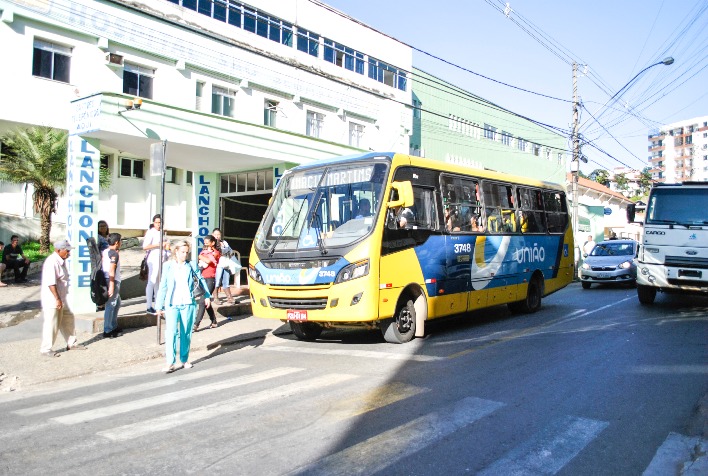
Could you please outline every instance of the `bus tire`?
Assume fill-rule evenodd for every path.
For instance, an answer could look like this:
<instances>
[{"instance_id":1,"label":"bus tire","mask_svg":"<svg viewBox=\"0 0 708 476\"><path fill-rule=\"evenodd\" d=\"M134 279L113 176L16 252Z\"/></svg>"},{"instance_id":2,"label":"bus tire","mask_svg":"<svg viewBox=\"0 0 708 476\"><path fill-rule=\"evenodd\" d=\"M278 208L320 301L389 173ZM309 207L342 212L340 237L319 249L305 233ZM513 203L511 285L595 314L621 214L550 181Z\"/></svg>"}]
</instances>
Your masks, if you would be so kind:
<instances>
[{"instance_id":1,"label":"bus tire","mask_svg":"<svg viewBox=\"0 0 708 476\"><path fill-rule=\"evenodd\" d=\"M416 314L414 304L412 300L408 300L407 302L399 307L394 318L384 320L381 324L381 332L386 342L398 344L405 343L411 341L415 335L416 325Z\"/></svg>"},{"instance_id":2,"label":"bus tire","mask_svg":"<svg viewBox=\"0 0 708 476\"><path fill-rule=\"evenodd\" d=\"M654 303L657 291L655 287L648 286L644 285L637 285L637 292L638 298L641 304L649 305Z\"/></svg>"},{"instance_id":3,"label":"bus tire","mask_svg":"<svg viewBox=\"0 0 708 476\"><path fill-rule=\"evenodd\" d=\"M508 304L508 308L515 313L534 313L540 309L543 292L542 279L537 276L533 276L530 281L527 290L527 294L526 298L520 301Z\"/></svg>"},{"instance_id":4,"label":"bus tire","mask_svg":"<svg viewBox=\"0 0 708 476\"><path fill-rule=\"evenodd\" d=\"M298 339L306 341L313 341L317 339L323 331L323 327L319 324L308 322L300 322L290 321L289 324L291 329L293 333Z\"/></svg>"}]
</instances>

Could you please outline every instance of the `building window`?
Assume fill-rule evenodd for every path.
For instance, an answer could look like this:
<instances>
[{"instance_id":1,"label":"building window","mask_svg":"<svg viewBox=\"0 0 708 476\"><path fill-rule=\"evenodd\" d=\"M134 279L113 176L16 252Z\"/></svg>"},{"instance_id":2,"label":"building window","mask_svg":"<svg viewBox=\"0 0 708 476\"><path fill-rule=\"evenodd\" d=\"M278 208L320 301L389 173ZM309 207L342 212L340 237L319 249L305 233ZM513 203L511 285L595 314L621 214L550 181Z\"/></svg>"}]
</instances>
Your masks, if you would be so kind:
<instances>
[{"instance_id":1,"label":"building window","mask_svg":"<svg viewBox=\"0 0 708 476\"><path fill-rule=\"evenodd\" d=\"M364 54L353 49L327 39L325 39L323 52L324 60L332 63L351 71L354 71L359 74L364 74Z\"/></svg>"},{"instance_id":2,"label":"building window","mask_svg":"<svg viewBox=\"0 0 708 476\"><path fill-rule=\"evenodd\" d=\"M413 118L416 119L421 119L421 111L422 105L421 101L417 100L418 99L413 99Z\"/></svg>"},{"instance_id":3,"label":"building window","mask_svg":"<svg viewBox=\"0 0 708 476\"><path fill-rule=\"evenodd\" d=\"M541 147L537 144L533 144L532 147L532 149L533 155L538 156L540 156Z\"/></svg>"},{"instance_id":4,"label":"building window","mask_svg":"<svg viewBox=\"0 0 708 476\"><path fill-rule=\"evenodd\" d=\"M502 131L501 136L501 143L507 146L511 146L512 135L507 132Z\"/></svg>"},{"instance_id":5,"label":"building window","mask_svg":"<svg viewBox=\"0 0 708 476\"><path fill-rule=\"evenodd\" d=\"M361 124L350 122L349 125L349 145L351 146L360 148L361 146L364 133L364 126Z\"/></svg>"},{"instance_id":6,"label":"building window","mask_svg":"<svg viewBox=\"0 0 708 476\"><path fill-rule=\"evenodd\" d=\"M34 40L33 63L32 75L67 83L69 83L70 77L70 70L71 48L39 40Z\"/></svg>"},{"instance_id":7,"label":"building window","mask_svg":"<svg viewBox=\"0 0 708 476\"><path fill-rule=\"evenodd\" d=\"M100 169L103 170L110 170L110 165L109 163L110 155L106 154L102 154L100 157Z\"/></svg>"},{"instance_id":8,"label":"building window","mask_svg":"<svg viewBox=\"0 0 708 476\"><path fill-rule=\"evenodd\" d=\"M297 33L297 49L301 51L309 54L313 56L318 57L319 45L319 35L304 29L298 28Z\"/></svg>"},{"instance_id":9,"label":"building window","mask_svg":"<svg viewBox=\"0 0 708 476\"><path fill-rule=\"evenodd\" d=\"M525 152L527 148L527 141L519 137L517 139L517 146L518 150Z\"/></svg>"},{"instance_id":10,"label":"building window","mask_svg":"<svg viewBox=\"0 0 708 476\"><path fill-rule=\"evenodd\" d=\"M368 76L373 79L390 86L405 91L407 86L407 77L405 72L383 62L369 56L369 69Z\"/></svg>"},{"instance_id":11,"label":"building window","mask_svg":"<svg viewBox=\"0 0 708 476\"><path fill-rule=\"evenodd\" d=\"M168 183L177 184L177 171L176 167L166 166L165 171L165 182Z\"/></svg>"},{"instance_id":12,"label":"building window","mask_svg":"<svg viewBox=\"0 0 708 476\"><path fill-rule=\"evenodd\" d=\"M484 138L487 139L492 140L496 140L496 128L490 125L485 123L484 126Z\"/></svg>"},{"instance_id":13,"label":"building window","mask_svg":"<svg viewBox=\"0 0 708 476\"><path fill-rule=\"evenodd\" d=\"M307 114L306 135L311 137L320 138L322 130L324 118L324 114L314 112L312 111L308 111Z\"/></svg>"},{"instance_id":14,"label":"building window","mask_svg":"<svg viewBox=\"0 0 708 476\"><path fill-rule=\"evenodd\" d=\"M243 9L243 29L257 34L258 35L292 47L292 25L279 19L279 18L270 16L253 8L244 6Z\"/></svg>"},{"instance_id":15,"label":"building window","mask_svg":"<svg viewBox=\"0 0 708 476\"><path fill-rule=\"evenodd\" d=\"M129 177L143 179L144 177L144 162L143 160L120 157L120 177Z\"/></svg>"},{"instance_id":16,"label":"building window","mask_svg":"<svg viewBox=\"0 0 708 476\"><path fill-rule=\"evenodd\" d=\"M272 191L274 184L273 168L262 170L231 174L224 174L220 176L220 193L225 194L250 193L257 191Z\"/></svg>"},{"instance_id":17,"label":"building window","mask_svg":"<svg viewBox=\"0 0 708 476\"><path fill-rule=\"evenodd\" d=\"M185 178L186 184L191 185L193 184L193 172L191 171L186 171L186 180Z\"/></svg>"},{"instance_id":18,"label":"building window","mask_svg":"<svg viewBox=\"0 0 708 476\"><path fill-rule=\"evenodd\" d=\"M232 90L216 86L212 86L212 113L228 117L233 117L235 106L235 98L236 92Z\"/></svg>"},{"instance_id":19,"label":"building window","mask_svg":"<svg viewBox=\"0 0 708 476\"><path fill-rule=\"evenodd\" d=\"M123 75L123 93L135 96L152 99L153 95L153 84L154 70L131 64L125 63Z\"/></svg>"},{"instance_id":20,"label":"building window","mask_svg":"<svg viewBox=\"0 0 708 476\"><path fill-rule=\"evenodd\" d=\"M197 81L196 84L196 95L195 108L197 111L201 110L202 106L203 90L204 92L205 83L201 81Z\"/></svg>"},{"instance_id":21,"label":"building window","mask_svg":"<svg viewBox=\"0 0 708 476\"><path fill-rule=\"evenodd\" d=\"M276 127L276 121L278 102L271 100L265 100L264 111L264 125L272 127Z\"/></svg>"}]
</instances>

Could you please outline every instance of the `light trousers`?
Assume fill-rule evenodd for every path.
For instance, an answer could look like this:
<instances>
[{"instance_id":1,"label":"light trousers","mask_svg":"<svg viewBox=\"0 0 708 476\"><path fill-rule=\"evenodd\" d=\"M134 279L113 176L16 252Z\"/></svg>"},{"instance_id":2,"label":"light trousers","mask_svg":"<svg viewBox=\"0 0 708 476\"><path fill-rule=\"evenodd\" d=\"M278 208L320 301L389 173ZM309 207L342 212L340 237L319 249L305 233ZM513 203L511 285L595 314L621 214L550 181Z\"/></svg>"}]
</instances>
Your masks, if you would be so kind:
<instances>
[{"instance_id":1,"label":"light trousers","mask_svg":"<svg viewBox=\"0 0 708 476\"><path fill-rule=\"evenodd\" d=\"M43 308L43 324L42 339L40 348L40 352L47 352L51 351L59 331L61 332L69 347L73 346L76 342L74 316L72 312L65 308L60 309L52 308Z\"/></svg>"},{"instance_id":2,"label":"light trousers","mask_svg":"<svg viewBox=\"0 0 708 476\"><path fill-rule=\"evenodd\" d=\"M180 361L183 363L188 362L192 335L192 330L196 308L195 304L179 305L165 308L165 352L167 365L172 365L176 363L177 345L178 339L180 344Z\"/></svg>"}]
</instances>

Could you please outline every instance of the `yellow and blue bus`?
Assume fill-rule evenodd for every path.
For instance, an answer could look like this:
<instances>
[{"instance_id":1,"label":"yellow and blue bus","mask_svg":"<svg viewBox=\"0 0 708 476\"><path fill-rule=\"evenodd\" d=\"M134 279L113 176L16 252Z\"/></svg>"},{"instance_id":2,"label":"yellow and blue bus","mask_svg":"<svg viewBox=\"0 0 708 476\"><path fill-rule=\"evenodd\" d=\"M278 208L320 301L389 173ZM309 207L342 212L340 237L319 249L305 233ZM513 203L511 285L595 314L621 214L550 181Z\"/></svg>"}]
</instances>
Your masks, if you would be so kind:
<instances>
[{"instance_id":1,"label":"yellow and blue bus","mask_svg":"<svg viewBox=\"0 0 708 476\"><path fill-rule=\"evenodd\" d=\"M357 326L380 330L387 342L403 343L425 333L425 324L429 320L507 303L512 312L537 312L542 298L572 282L574 265L573 240L564 188L557 184L394 153L371 153L326 160L293 168L281 177L255 238L249 261L250 294L253 316L284 320L300 340L315 340L324 329Z\"/></svg>"}]
</instances>

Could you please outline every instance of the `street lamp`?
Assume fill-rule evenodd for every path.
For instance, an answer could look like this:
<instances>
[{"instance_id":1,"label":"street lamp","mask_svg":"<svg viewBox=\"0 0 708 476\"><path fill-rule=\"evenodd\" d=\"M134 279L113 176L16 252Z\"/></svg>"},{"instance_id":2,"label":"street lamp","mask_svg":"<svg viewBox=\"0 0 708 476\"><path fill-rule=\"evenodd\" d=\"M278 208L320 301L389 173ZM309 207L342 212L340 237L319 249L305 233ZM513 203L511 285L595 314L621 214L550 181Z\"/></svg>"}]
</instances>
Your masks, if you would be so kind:
<instances>
[{"instance_id":1,"label":"street lamp","mask_svg":"<svg viewBox=\"0 0 708 476\"><path fill-rule=\"evenodd\" d=\"M573 63L573 125L572 132L573 156L571 164L573 204L573 214L572 212L574 239L576 243L575 249L579 249L578 242L578 187L579 165L580 160L584 158L581 153L581 148L578 131L579 127L579 105L577 93L577 63ZM642 73L655 66L662 65L670 65L674 63L674 57L667 57L661 61L650 65L640 71L615 93L604 105L608 105L626 91ZM587 159L584 160L586 164Z\"/></svg>"}]
</instances>

